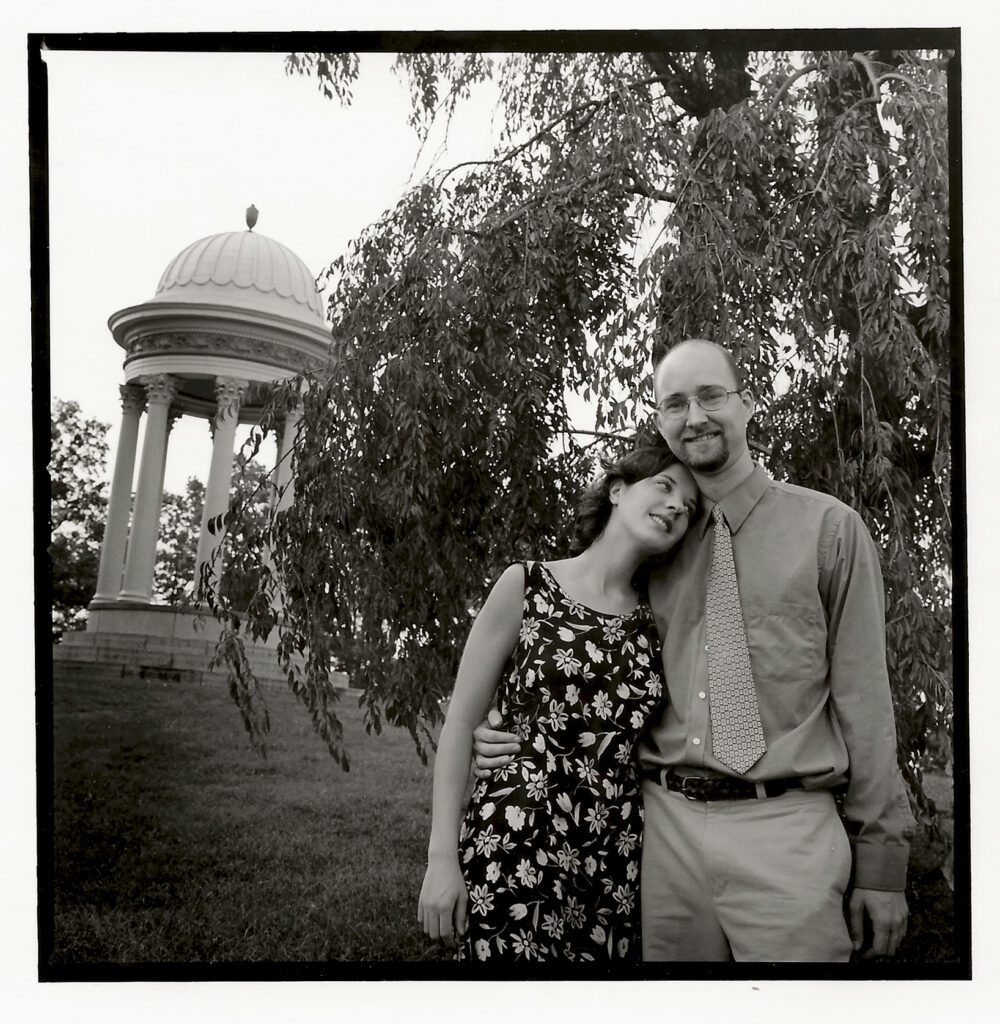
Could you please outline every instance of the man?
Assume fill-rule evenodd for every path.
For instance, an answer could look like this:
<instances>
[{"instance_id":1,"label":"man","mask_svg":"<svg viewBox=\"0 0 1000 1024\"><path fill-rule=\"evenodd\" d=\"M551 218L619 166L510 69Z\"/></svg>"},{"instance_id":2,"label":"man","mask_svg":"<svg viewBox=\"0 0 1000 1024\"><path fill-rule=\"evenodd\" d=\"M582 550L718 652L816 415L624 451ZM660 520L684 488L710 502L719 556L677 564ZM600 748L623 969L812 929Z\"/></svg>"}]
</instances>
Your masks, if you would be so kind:
<instances>
[{"instance_id":1,"label":"man","mask_svg":"<svg viewBox=\"0 0 1000 1024\"><path fill-rule=\"evenodd\" d=\"M669 702L640 749L645 815L642 871L643 953L646 960L846 961L854 949L868 956L894 953L906 930L905 878L912 818L896 762L894 722L885 661L884 596L876 550L858 514L830 496L770 479L750 458L746 430L755 406L728 351L713 343L694 338L671 348L654 372L658 427L670 449L693 472L704 502L672 564L650 580L649 597L661 636ZM498 738L513 738L481 726L477 733L477 766L494 765ZM850 843L836 811L833 791L842 790Z\"/></svg>"}]
</instances>

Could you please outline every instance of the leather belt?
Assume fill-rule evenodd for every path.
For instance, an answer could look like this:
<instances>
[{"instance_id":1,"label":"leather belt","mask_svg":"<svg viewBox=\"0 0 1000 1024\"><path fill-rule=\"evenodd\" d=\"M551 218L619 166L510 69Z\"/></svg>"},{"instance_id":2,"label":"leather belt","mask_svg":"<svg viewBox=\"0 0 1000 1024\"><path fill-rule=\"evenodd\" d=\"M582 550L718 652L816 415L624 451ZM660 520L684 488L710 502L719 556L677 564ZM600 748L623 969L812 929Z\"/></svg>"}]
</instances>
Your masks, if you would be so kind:
<instances>
[{"instance_id":1,"label":"leather belt","mask_svg":"<svg viewBox=\"0 0 1000 1024\"><path fill-rule=\"evenodd\" d=\"M695 775L681 775L671 767L642 767L641 777L662 785L669 790L681 793L689 800L700 801L755 799L780 796L789 790L803 788L801 778L788 778L764 781L760 783L721 776L717 777L706 777Z\"/></svg>"}]
</instances>

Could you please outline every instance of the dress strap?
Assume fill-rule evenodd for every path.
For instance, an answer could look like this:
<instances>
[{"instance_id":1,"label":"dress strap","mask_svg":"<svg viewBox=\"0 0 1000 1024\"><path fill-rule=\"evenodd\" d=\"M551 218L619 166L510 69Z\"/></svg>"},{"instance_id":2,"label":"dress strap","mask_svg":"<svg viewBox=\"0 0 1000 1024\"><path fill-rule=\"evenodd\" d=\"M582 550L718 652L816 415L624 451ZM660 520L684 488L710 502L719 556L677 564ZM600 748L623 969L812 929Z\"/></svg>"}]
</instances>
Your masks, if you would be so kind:
<instances>
[{"instance_id":1,"label":"dress strap","mask_svg":"<svg viewBox=\"0 0 1000 1024\"><path fill-rule=\"evenodd\" d=\"M525 595L526 608L528 600L533 600L534 595L542 591L551 589L548 579L543 569L542 561L534 560L523 560L512 564L522 565L525 573ZM533 602L531 607L533 611Z\"/></svg>"},{"instance_id":2,"label":"dress strap","mask_svg":"<svg viewBox=\"0 0 1000 1024\"><path fill-rule=\"evenodd\" d=\"M520 560L511 564L522 566L524 573L524 592L522 610L522 616L526 612L530 596L534 591L536 585L534 579L536 571L537 562L530 560Z\"/></svg>"}]
</instances>

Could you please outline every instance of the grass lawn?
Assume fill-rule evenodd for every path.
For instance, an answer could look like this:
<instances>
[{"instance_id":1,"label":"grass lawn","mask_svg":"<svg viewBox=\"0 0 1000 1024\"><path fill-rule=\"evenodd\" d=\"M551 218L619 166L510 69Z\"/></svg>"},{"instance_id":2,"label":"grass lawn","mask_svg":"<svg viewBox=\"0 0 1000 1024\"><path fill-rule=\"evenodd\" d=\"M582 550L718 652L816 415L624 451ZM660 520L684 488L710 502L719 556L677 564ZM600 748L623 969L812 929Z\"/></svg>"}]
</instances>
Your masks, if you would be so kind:
<instances>
[{"instance_id":1,"label":"grass lawn","mask_svg":"<svg viewBox=\"0 0 1000 1024\"><path fill-rule=\"evenodd\" d=\"M49 965L353 961L432 961L446 958L421 936L414 919L430 820L431 769L421 765L408 734L390 728L378 737L366 735L355 698L345 696L340 705L353 768L346 775L336 766L312 731L306 713L283 691L268 691L272 722L272 750L266 763L250 750L238 714L223 689L150 680L56 679L54 687L53 795L54 828L53 939ZM934 845L921 838L913 850L910 934L898 960L921 963L955 961L951 892L941 875Z\"/></svg>"},{"instance_id":2,"label":"grass lawn","mask_svg":"<svg viewBox=\"0 0 1000 1024\"><path fill-rule=\"evenodd\" d=\"M396 729L367 737L355 698L345 697L341 706L352 760L351 772L342 773L314 735L306 714L284 690L269 691L273 739L266 763L251 751L238 715L224 690L147 680L114 681L72 679L55 683L54 740L55 924L52 963L380 960L435 959L438 955L415 926L416 899L423 874L429 822L431 770L420 763L409 735Z\"/></svg>"}]
</instances>

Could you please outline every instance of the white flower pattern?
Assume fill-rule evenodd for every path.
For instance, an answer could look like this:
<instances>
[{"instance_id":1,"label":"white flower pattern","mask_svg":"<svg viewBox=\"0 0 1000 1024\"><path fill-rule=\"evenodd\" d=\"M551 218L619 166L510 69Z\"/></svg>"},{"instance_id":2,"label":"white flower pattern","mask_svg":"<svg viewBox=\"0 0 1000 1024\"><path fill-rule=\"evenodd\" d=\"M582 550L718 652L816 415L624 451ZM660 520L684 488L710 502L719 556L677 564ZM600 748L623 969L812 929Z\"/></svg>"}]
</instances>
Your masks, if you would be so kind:
<instances>
[{"instance_id":1,"label":"white flower pattern","mask_svg":"<svg viewBox=\"0 0 1000 1024\"><path fill-rule=\"evenodd\" d=\"M643 813L634 764L634 748L640 731L659 708L663 690L655 625L645 603L628 616L609 616L570 600L543 564L528 562L520 637L509 673L498 690L498 710L522 739L522 751L510 764L476 783L460 835L460 858L473 910L458 959L523 961L638 961L640 956L638 883Z\"/></svg>"}]
</instances>

